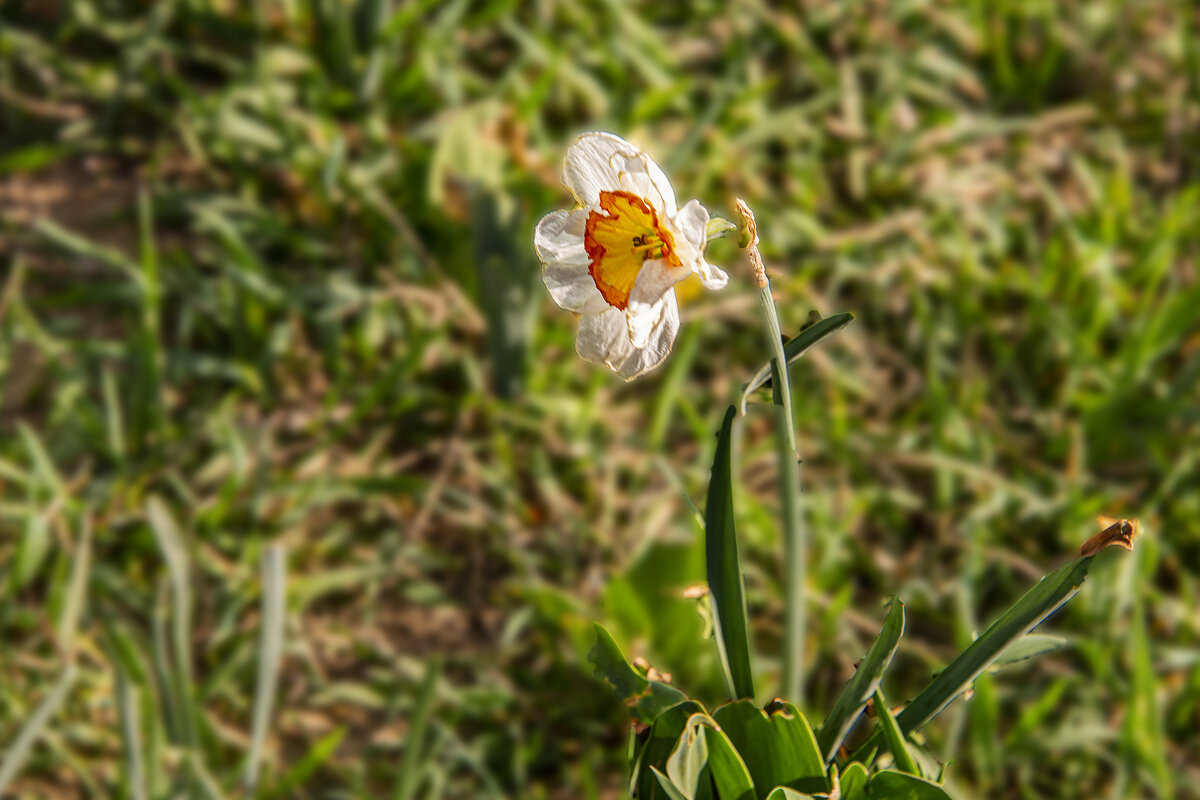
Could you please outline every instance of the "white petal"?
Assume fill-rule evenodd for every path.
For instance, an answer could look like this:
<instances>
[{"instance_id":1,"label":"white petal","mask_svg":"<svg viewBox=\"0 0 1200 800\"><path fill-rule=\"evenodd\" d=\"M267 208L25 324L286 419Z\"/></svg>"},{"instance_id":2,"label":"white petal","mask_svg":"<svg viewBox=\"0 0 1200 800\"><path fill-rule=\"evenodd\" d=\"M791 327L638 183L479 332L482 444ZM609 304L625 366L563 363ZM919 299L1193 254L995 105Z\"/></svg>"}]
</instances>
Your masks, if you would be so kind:
<instances>
[{"instance_id":1,"label":"white petal","mask_svg":"<svg viewBox=\"0 0 1200 800\"><path fill-rule=\"evenodd\" d=\"M581 316L577 335L576 348L578 354L585 360L609 364L620 363L632 353L633 347L630 341L624 314L620 309L611 306L609 310L597 315Z\"/></svg>"},{"instance_id":2,"label":"white petal","mask_svg":"<svg viewBox=\"0 0 1200 800\"><path fill-rule=\"evenodd\" d=\"M624 314L619 309L611 308L602 314L581 317L576 346L578 354L586 360L604 363L629 381L658 366L670 352L678 332L679 324L678 308L674 293L670 292L663 299L656 325L652 329L644 348L635 348L631 343Z\"/></svg>"},{"instance_id":3,"label":"white petal","mask_svg":"<svg viewBox=\"0 0 1200 800\"><path fill-rule=\"evenodd\" d=\"M724 288L728 283L728 274L719 268L710 264L702 258L701 258L696 270L701 281L708 290L719 290Z\"/></svg>"},{"instance_id":4,"label":"white petal","mask_svg":"<svg viewBox=\"0 0 1200 800\"><path fill-rule=\"evenodd\" d=\"M631 290L627 306L626 315L630 339L635 348L645 347L654 327L659 324L663 311L663 304L666 298L676 299L672 287L692 273L685 267L670 267L660 260L653 260L645 262Z\"/></svg>"},{"instance_id":5,"label":"white petal","mask_svg":"<svg viewBox=\"0 0 1200 800\"><path fill-rule=\"evenodd\" d=\"M627 358L616 366L617 371L627 380L632 380L659 366L669 354L677 336L679 325L678 305L673 289L664 296L662 315L652 331L644 347L635 349Z\"/></svg>"},{"instance_id":6,"label":"white petal","mask_svg":"<svg viewBox=\"0 0 1200 800\"><path fill-rule=\"evenodd\" d=\"M696 200L692 200L683 206L673 221L690 247L686 249L677 243L677 250L683 263L698 274L703 284L710 290L720 290L728 284L728 275L722 270L706 262L703 255L706 244L707 226L710 216L707 210Z\"/></svg>"},{"instance_id":7,"label":"white petal","mask_svg":"<svg viewBox=\"0 0 1200 800\"><path fill-rule=\"evenodd\" d=\"M705 207L700 204L698 200L693 199L683 206L673 218L673 222L690 244L702 251L706 243L707 234L706 230L710 217L709 213Z\"/></svg>"},{"instance_id":8,"label":"white petal","mask_svg":"<svg viewBox=\"0 0 1200 800\"><path fill-rule=\"evenodd\" d=\"M647 200L668 217L676 214L676 202L673 190L664 173L649 157L627 141L608 132L583 133L568 150L564 162L563 182L581 205L598 206L600 192L620 190L628 191Z\"/></svg>"},{"instance_id":9,"label":"white petal","mask_svg":"<svg viewBox=\"0 0 1200 800\"><path fill-rule=\"evenodd\" d=\"M597 314L610 307L601 294L588 270L589 259L584 247L584 228L588 213L586 209L571 211L556 211L543 217L536 228L534 244L539 258L543 263L543 279L553 299L562 308L584 314Z\"/></svg>"},{"instance_id":10,"label":"white petal","mask_svg":"<svg viewBox=\"0 0 1200 800\"><path fill-rule=\"evenodd\" d=\"M618 164L621 183L621 188L647 200L662 214L668 217L675 215L677 210L676 200L673 188L665 174L657 164L644 153L639 153L635 159L626 159L623 164Z\"/></svg>"}]
</instances>

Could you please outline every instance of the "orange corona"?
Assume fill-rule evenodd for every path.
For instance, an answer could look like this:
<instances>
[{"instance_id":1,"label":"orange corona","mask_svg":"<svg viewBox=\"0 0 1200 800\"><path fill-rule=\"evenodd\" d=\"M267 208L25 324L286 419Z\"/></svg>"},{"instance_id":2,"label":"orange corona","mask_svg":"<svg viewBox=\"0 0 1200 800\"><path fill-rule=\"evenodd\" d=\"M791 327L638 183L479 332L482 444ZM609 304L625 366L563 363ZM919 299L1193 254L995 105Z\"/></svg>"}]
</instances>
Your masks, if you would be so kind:
<instances>
[{"instance_id":1,"label":"orange corona","mask_svg":"<svg viewBox=\"0 0 1200 800\"><path fill-rule=\"evenodd\" d=\"M589 257L589 272L603 297L610 305L622 310L627 308L630 293L645 261L659 258L669 266L678 267L682 264L675 252L675 243L672 234L661 225L656 210L637 196L625 191L600 191L599 196L600 211L592 210L586 222L584 240L585 249Z\"/></svg>"}]
</instances>

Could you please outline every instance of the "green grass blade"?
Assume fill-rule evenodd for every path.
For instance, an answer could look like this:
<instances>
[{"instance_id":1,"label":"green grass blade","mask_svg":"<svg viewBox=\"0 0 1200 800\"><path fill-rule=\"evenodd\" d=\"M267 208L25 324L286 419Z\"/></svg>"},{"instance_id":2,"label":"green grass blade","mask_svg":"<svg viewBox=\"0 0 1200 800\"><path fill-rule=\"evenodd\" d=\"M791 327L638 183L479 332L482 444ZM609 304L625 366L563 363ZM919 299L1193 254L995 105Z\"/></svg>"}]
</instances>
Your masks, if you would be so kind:
<instances>
[{"instance_id":1,"label":"green grass blade","mask_svg":"<svg viewBox=\"0 0 1200 800\"><path fill-rule=\"evenodd\" d=\"M848 312L842 312L822 319L808 327L784 344L784 354L789 365L797 360L809 349L823 339L839 331L846 326L854 319L854 315ZM758 368L743 390L740 406L741 413L745 414L749 396L771 379L771 360Z\"/></svg>"},{"instance_id":2,"label":"green grass blade","mask_svg":"<svg viewBox=\"0 0 1200 800\"><path fill-rule=\"evenodd\" d=\"M37 432L24 422L19 422L18 427L19 435L28 452L34 474L40 481L44 485L55 494L62 494L64 490L64 484L60 474Z\"/></svg>"},{"instance_id":3,"label":"green grass blade","mask_svg":"<svg viewBox=\"0 0 1200 800\"><path fill-rule=\"evenodd\" d=\"M184 762L186 766L187 773L192 783L193 797L202 797L208 800L224 800L225 796L216 780L202 760L198 751L192 750L187 755Z\"/></svg>"},{"instance_id":4,"label":"green grass blade","mask_svg":"<svg viewBox=\"0 0 1200 800\"><path fill-rule=\"evenodd\" d=\"M28 758L33 747L53 717L62 705L75 680L76 670L73 662L68 661L64 671L20 730L16 738L6 750L3 761L0 765L0 796L5 796L8 787L20 772Z\"/></svg>"},{"instance_id":5,"label":"green grass blade","mask_svg":"<svg viewBox=\"0 0 1200 800\"><path fill-rule=\"evenodd\" d=\"M116 670L117 705L119 714L122 742L125 758L125 778L132 800L148 800L146 774L142 748L141 721L139 706L139 692L131 683L124 669L118 663Z\"/></svg>"},{"instance_id":6,"label":"green grass blade","mask_svg":"<svg viewBox=\"0 0 1200 800\"><path fill-rule=\"evenodd\" d=\"M731 453L731 432L737 409L731 405L725 414L715 454L705 510L706 532L706 564L715 639L731 696L735 699L754 697L746 603L733 513Z\"/></svg>"},{"instance_id":7,"label":"green grass blade","mask_svg":"<svg viewBox=\"0 0 1200 800\"><path fill-rule=\"evenodd\" d=\"M75 680L76 670L74 662L75 638L86 602L86 591L91 565L91 543L92 535L90 519L83 520L79 542L74 554L66 596L56 629L58 643L65 660L65 666L61 675L20 730L15 740L6 750L0 766L0 796L4 795L8 787L21 771L35 744L55 714L62 705Z\"/></svg>"},{"instance_id":8,"label":"green grass blade","mask_svg":"<svg viewBox=\"0 0 1200 800\"><path fill-rule=\"evenodd\" d=\"M259 649L257 682L254 699L251 744L243 783L248 796L252 796L257 785L259 765L276 694L284 641L286 614L286 563L284 547L277 544L266 548L262 555L262 623Z\"/></svg>"},{"instance_id":9,"label":"green grass blade","mask_svg":"<svg viewBox=\"0 0 1200 800\"><path fill-rule=\"evenodd\" d=\"M266 792L260 792L258 796L272 799L296 797L296 790L306 782L310 776L335 754L346 733L346 728L338 728L315 743L305 755Z\"/></svg>"},{"instance_id":10,"label":"green grass blade","mask_svg":"<svg viewBox=\"0 0 1200 800\"><path fill-rule=\"evenodd\" d=\"M521 392L527 354L527 342L530 331L529 298L536 271L522 251L517 248L507 230L496 195L477 183L471 181L468 186L472 219L472 241L481 307L487 319L487 343L493 370L493 388L501 397L514 397Z\"/></svg>"},{"instance_id":11,"label":"green grass blade","mask_svg":"<svg viewBox=\"0 0 1200 800\"><path fill-rule=\"evenodd\" d=\"M174 520L160 499L152 495L146 503L147 518L167 564L171 599L171 627L170 644L173 670L168 677L181 727L179 731L184 743L194 749L198 740L191 692L194 685L192 672L191 633L190 629L192 604L189 557L183 537Z\"/></svg>"},{"instance_id":12,"label":"green grass blade","mask_svg":"<svg viewBox=\"0 0 1200 800\"><path fill-rule=\"evenodd\" d=\"M140 276L140 323L131 352L133 359L133 385L130 393L136 441L139 447L145 445L149 440L160 441L165 432L165 410L163 372L164 357L161 326L163 291L154 236L154 213L149 191L144 189L138 195L139 264Z\"/></svg>"},{"instance_id":13,"label":"green grass blade","mask_svg":"<svg viewBox=\"0 0 1200 800\"><path fill-rule=\"evenodd\" d=\"M18 590L30 584L38 574L44 565L53 543L49 518L52 512L49 510L44 512L28 514L25 519L24 530L18 543L9 576L9 581L12 588Z\"/></svg>"},{"instance_id":14,"label":"green grass blade","mask_svg":"<svg viewBox=\"0 0 1200 800\"><path fill-rule=\"evenodd\" d=\"M411 716L408 733L404 746L404 754L393 795L396 800L410 800L415 794L418 784L419 769L426 750L426 733L428 729L439 676L441 672L441 659L436 657L429 661L424 678L418 692L416 705Z\"/></svg>"},{"instance_id":15,"label":"green grass blade","mask_svg":"<svg viewBox=\"0 0 1200 800\"><path fill-rule=\"evenodd\" d=\"M101 385L105 416L105 431L110 455L119 466L124 466L127 450L126 445L125 428L119 392L111 369L106 368L101 371Z\"/></svg>"},{"instance_id":16,"label":"green grass blade","mask_svg":"<svg viewBox=\"0 0 1200 800\"><path fill-rule=\"evenodd\" d=\"M44 218L37 221L32 227L33 232L47 242L75 256L94 260L107 265L125 274L140 291L143 287L141 271L136 263L120 252L97 244L67 229L50 219Z\"/></svg>"},{"instance_id":17,"label":"green grass blade","mask_svg":"<svg viewBox=\"0 0 1200 800\"><path fill-rule=\"evenodd\" d=\"M911 775L922 776L920 769L908 748L904 733L900 729L896 719L887 705L886 700L880 689L876 688L874 695L874 707L884 739L898 769Z\"/></svg>"},{"instance_id":18,"label":"green grass blade","mask_svg":"<svg viewBox=\"0 0 1200 800\"><path fill-rule=\"evenodd\" d=\"M853 676L842 691L817 733L817 739L825 764L832 760L845 737L879 684L895 653L904 629L905 620L903 603L897 598L893 598L883 627Z\"/></svg>"},{"instance_id":19,"label":"green grass blade","mask_svg":"<svg viewBox=\"0 0 1200 800\"><path fill-rule=\"evenodd\" d=\"M86 603L88 580L90 576L92 543L92 525L89 517L83 516L78 544L75 550L65 599L57 627L57 638L61 652L69 659L74 656L75 646L75 638Z\"/></svg>"}]
</instances>

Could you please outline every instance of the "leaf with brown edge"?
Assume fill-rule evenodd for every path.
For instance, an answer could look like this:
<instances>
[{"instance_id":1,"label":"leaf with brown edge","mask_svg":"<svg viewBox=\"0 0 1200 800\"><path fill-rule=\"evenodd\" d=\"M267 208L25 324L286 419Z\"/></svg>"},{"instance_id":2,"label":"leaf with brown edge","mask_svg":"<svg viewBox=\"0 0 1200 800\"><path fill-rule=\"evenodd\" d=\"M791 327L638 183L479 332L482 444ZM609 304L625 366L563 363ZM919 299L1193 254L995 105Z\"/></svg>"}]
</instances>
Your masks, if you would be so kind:
<instances>
[{"instance_id":1,"label":"leaf with brown edge","mask_svg":"<svg viewBox=\"0 0 1200 800\"><path fill-rule=\"evenodd\" d=\"M598 641L589 654L588 659L595 667L596 675L606 681L625 704L634 719L646 725L652 724L663 712L689 699L682 691L661 681L654 680L642 675L628 662L608 631L598 624L593 624Z\"/></svg>"}]
</instances>

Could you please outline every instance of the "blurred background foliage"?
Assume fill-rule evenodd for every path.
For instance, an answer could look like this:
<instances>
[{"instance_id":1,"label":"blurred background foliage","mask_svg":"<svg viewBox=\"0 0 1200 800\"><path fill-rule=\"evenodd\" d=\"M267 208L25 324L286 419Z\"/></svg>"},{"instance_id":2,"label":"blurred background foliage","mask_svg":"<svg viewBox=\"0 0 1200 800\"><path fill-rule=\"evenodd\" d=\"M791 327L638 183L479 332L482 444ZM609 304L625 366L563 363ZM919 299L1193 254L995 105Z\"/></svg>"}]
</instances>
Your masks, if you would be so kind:
<instances>
[{"instance_id":1,"label":"blurred background foliage","mask_svg":"<svg viewBox=\"0 0 1200 800\"><path fill-rule=\"evenodd\" d=\"M631 385L573 356L574 321L549 303L530 241L538 218L570 201L557 179L564 150L580 130L610 129L643 146L672 176L677 192L729 216L735 195L755 208L785 330L796 332L811 312L853 311L858 321L803 362L794 381L812 551L808 708L818 721L878 629L887 594L906 600L910 625L887 696L905 699L1034 580L1075 553L1100 512L1141 518L1145 535L1133 557L1104 557L1080 597L1047 625L1070 646L982 680L922 734L963 797L1189 797L1200 783L1200 281L1200 17L1182 0L942 2L448 2L380 0L11 0L0 8L0 737L11 769L28 720L46 712L10 792L17 797L165 797L182 786L197 797L621 797L626 714L586 664L592 618L692 692L716 698L721 682L689 585L703 580L699 531L685 497L702 506L716 428L726 402L764 358L752 284L731 243L709 247L736 278L720 295L683 287L684 332L664 369ZM752 408L739 443L740 519L764 692L774 681L783 598L769 415ZM287 553L283 656L257 783L245 777L262 655L259 613L275 543Z\"/></svg>"}]
</instances>

